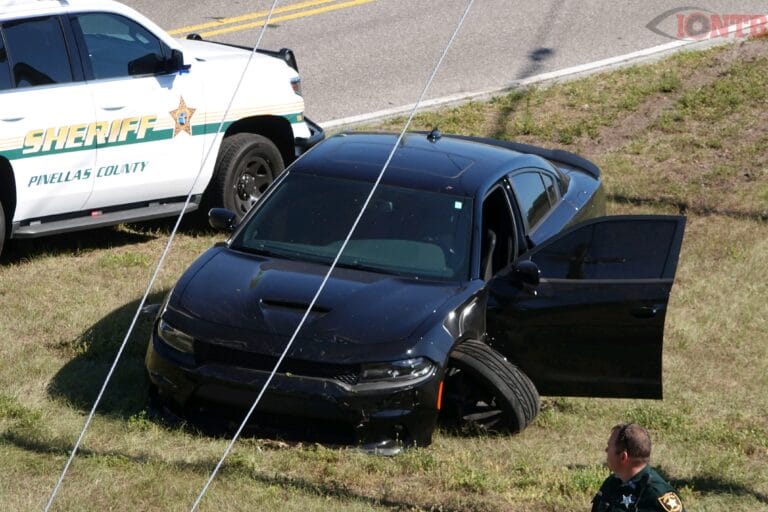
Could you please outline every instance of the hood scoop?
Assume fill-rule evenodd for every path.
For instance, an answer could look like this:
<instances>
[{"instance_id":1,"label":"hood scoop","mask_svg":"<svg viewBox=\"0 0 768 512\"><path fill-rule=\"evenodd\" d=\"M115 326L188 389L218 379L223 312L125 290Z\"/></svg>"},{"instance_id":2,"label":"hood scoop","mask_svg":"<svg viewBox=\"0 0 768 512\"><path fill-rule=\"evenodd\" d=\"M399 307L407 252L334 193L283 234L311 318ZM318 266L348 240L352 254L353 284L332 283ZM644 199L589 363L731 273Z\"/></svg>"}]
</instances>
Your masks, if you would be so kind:
<instances>
[{"instance_id":1,"label":"hood scoop","mask_svg":"<svg viewBox=\"0 0 768 512\"><path fill-rule=\"evenodd\" d=\"M290 336L296 328L309 306L309 301L301 300L293 300L281 298L263 298L259 300L259 307L264 323L272 333L286 336ZM313 325L331 311L331 308L321 306L316 303L307 317L308 326Z\"/></svg>"},{"instance_id":2,"label":"hood scoop","mask_svg":"<svg viewBox=\"0 0 768 512\"><path fill-rule=\"evenodd\" d=\"M263 310L265 308L275 308L291 310L297 312L302 313L306 311L311 303L305 302L286 300L265 298L260 300L260 304ZM331 308L321 306L316 303L312 308L311 313L316 318L323 316L331 311Z\"/></svg>"}]
</instances>

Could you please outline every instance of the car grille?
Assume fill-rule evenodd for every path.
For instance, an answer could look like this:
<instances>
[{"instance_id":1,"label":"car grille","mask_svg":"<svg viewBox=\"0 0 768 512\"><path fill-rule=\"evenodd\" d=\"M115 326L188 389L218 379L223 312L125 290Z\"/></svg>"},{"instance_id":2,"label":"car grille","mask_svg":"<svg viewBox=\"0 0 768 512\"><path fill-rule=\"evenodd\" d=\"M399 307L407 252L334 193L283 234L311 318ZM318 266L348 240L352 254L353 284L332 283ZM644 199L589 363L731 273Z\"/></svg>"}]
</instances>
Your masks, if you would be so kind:
<instances>
[{"instance_id":1,"label":"car grille","mask_svg":"<svg viewBox=\"0 0 768 512\"><path fill-rule=\"evenodd\" d=\"M195 359L197 364L217 364L228 365L256 370L271 372L277 362L278 358L218 345L195 341ZM347 365L311 362L287 358L281 363L278 373L309 377L331 379L350 385L357 384L360 372L360 365Z\"/></svg>"}]
</instances>

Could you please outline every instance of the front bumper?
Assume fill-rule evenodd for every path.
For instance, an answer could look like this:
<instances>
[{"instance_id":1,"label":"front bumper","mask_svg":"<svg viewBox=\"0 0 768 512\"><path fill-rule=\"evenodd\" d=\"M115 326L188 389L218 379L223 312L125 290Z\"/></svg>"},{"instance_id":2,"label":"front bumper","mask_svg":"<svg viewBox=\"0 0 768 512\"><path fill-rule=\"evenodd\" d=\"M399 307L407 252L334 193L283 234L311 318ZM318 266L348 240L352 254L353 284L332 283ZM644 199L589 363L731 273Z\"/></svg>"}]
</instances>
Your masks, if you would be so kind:
<instances>
[{"instance_id":1,"label":"front bumper","mask_svg":"<svg viewBox=\"0 0 768 512\"><path fill-rule=\"evenodd\" d=\"M310 136L306 138L300 137L295 137L295 155L297 158L324 139L325 135L324 131L321 126L320 126L305 116L304 120L310 131Z\"/></svg>"},{"instance_id":2,"label":"front bumper","mask_svg":"<svg viewBox=\"0 0 768 512\"><path fill-rule=\"evenodd\" d=\"M348 442L366 445L392 441L410 445L424 446L430 444L438 413L437 406L438 390L443 371L436 369L432 373L409 384L390 385L386 383L357 385L349 384L337 379L302 375L282 371L276 374L262 398L251 420L255 427L262 420L284 419L286 424L304 423L310 431L314 428L322 429L334 425L344 426L351 436ZM200 413L216 415L218 419L239 422L256 399L271 371L220 363L195 361L195 356L178 352L160 341L154 333L146 354L146 364L151 381L161 402L186 417L199 417Z\"/></svg>"}]
</instances>

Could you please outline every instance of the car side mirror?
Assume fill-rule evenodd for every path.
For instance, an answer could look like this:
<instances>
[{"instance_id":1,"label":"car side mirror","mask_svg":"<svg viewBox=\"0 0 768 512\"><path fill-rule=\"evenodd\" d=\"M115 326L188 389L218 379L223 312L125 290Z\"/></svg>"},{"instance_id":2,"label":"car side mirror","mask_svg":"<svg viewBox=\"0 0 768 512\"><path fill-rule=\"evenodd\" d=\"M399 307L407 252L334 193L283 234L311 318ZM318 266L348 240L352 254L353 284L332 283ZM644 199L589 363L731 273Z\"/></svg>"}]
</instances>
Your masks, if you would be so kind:
<instances>
[{"instance_id":1,"label":"car side mirror","mask_svg":"<svg viewBox=\"0 0 768 512\"><path fill-rule=\"evenodd\" d=\"M526 285L534 287L539 285L541 272L537 265L532 260L524 260L516 263L512 268L509 277L513 280L518 281Z\"/></svg>"},{"instance_id":2,"label":"car side mirror","mask_svg":"<svg viewBox=\"0 0 768 512\"><path fill-rule=\"evenodd\" d=\"M185 65L183 53L177 49L172 49L170 57L165 61L165 70L167 73L171 73L188 70L192 65Z\"/></svg>"},{"instance_id":3,"label":"car side mirror","mask_svg":"<svg viewBox=\"0 0 768 512\"><path fill-rule=\"evenodd\" d=\"M237 226L237 218L235 213L225 208L212 208L209 212L208 216L209 224L214 229L226 231L231 231Z\"/></svg>"}]
</instances>

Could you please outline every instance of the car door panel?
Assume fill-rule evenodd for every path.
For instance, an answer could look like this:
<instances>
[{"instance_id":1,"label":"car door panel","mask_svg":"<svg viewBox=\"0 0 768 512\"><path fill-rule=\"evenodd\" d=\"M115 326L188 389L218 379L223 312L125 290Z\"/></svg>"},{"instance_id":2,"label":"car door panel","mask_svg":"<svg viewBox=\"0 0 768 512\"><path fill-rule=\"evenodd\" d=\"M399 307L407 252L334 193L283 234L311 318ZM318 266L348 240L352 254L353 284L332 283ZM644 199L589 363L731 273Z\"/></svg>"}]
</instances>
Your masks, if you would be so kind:
<instances>
[{"instance_id":1,"label":"car door panel","mask_svg":"<svg viewBox=\"0 0 768 512\"><path fill-rule=\"evenodd\" d=\"M529 375L541 393L550 395L658 398L662 397L661 364L663 332L666 308L678 259L685 223L684 217L648 216L601 217L579 225L521 256L538 264L542 281L534 288L522 286L515 281L511 272L495 277L490 284L488 323L490 342Z\"/></svg>"},{"instance_id":2,"label":"car door panel","mask_svg":"<svg viewBox=\"0 0 768 512\"><path fill-rule=\"evenodd\" d=\"M203 89L193 70L185 73L166 72L164 66L171 50L154 34L136 22L117 14L104 12L76 13L71 19L73 30L82 48L82 55L89 78L97 120L98 130L93 192L87 203L88 209L188 195L197 174L203 157L203 139L193 128L204 117Z\"/></svg>"},{"instance_id":3,"label":"car door panel","mask_svg":"<svg viewBox=\"0 0 768 512\"><path fill-rule=\"evenodd\" d=\"M93 187L94 149L87 144L86 129L94 121L94 109L90 92L76 69L72 68L66 42L66 35L57 16L46 16L4 23L2 27L4 61L8 63L14 87L0 91L2 114L0 121L0 151L11 163L15 177L17 198L13 221L18 222L73 212L82 209Z\"/></svg>"}]
</instances>

